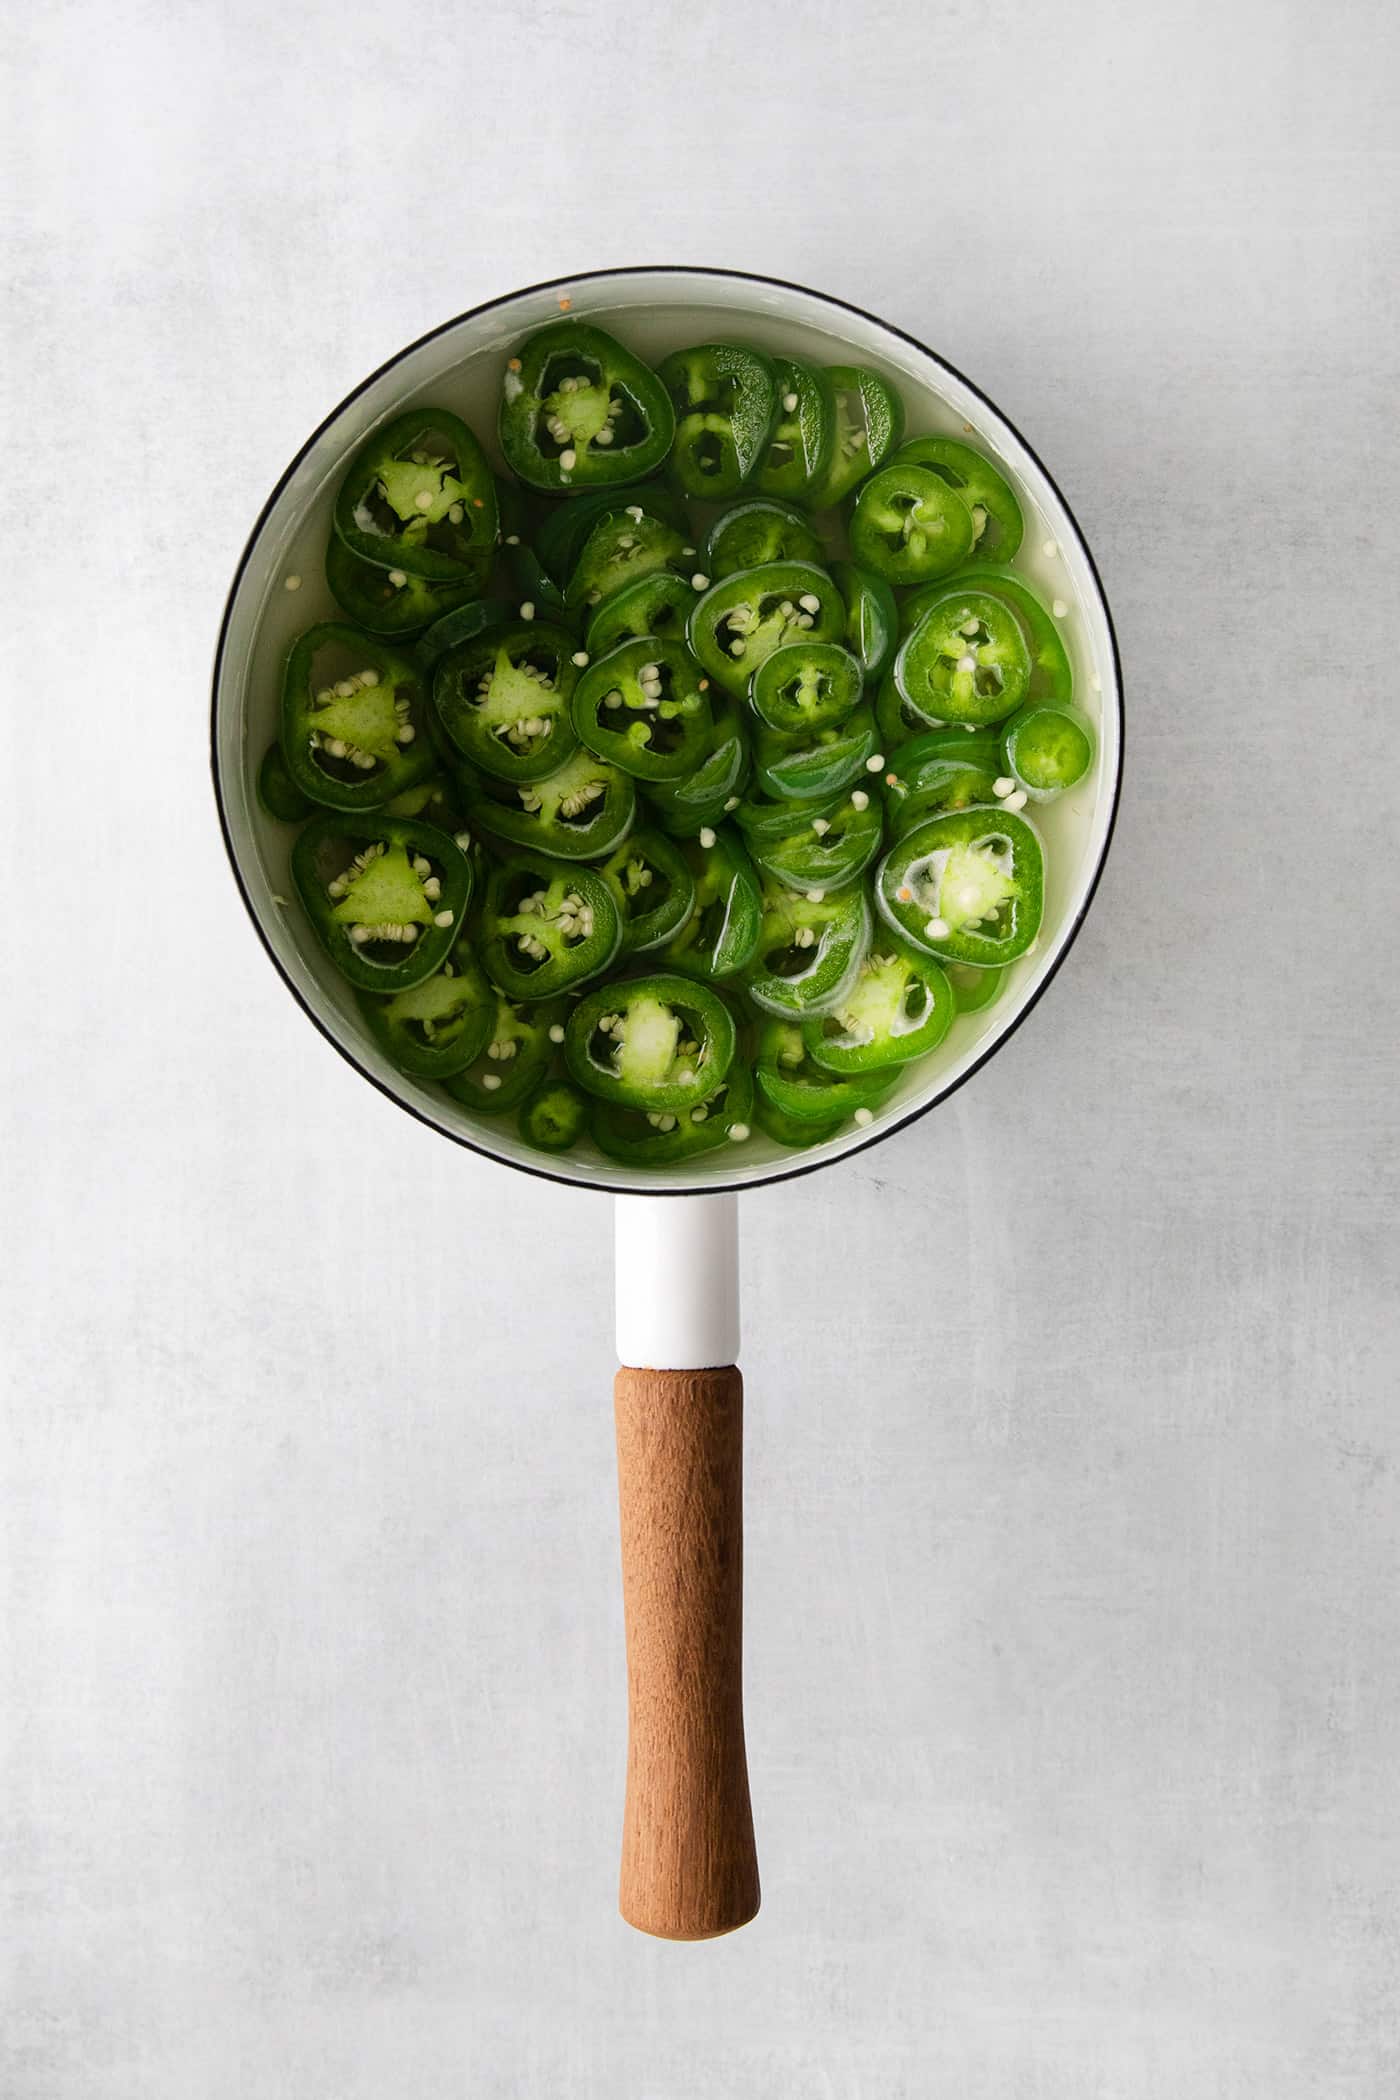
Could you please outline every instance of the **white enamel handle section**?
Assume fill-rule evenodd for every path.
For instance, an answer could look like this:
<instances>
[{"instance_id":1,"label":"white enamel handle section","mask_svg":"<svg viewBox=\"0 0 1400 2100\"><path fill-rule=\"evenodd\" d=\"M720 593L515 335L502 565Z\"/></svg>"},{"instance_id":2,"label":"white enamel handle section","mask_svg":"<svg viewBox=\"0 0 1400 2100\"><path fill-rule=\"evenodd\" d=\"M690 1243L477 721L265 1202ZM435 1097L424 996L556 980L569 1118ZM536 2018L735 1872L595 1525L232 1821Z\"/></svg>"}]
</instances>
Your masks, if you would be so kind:
<instances>
[{"instance_id":1,"label":"white enamel handle section","mask_svg":"<svg viewBox=\"0 0 1400 2100\"><path fill-rule=\"evenodd\" d=\"M739 1354L738 1201L732 1193L712 1196L657 1197L620 1195L615 1199L616 1327L618 1358L623 1366L683 1370L732 1366Z\"/></svg>"}]
</instances>

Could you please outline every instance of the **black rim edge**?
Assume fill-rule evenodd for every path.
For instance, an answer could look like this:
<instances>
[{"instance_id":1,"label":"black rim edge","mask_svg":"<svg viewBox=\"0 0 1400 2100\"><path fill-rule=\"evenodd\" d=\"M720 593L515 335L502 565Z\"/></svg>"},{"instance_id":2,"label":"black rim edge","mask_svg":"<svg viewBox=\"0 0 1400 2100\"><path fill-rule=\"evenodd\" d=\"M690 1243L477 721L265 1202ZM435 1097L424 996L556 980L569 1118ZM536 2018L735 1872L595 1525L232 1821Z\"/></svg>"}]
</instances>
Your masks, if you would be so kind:
<instances>
[{"instance_id":1,"label":"black rim edge","mask_svg":"<svg viewBox=\"0 0 1400 2100\"><path fill-rule=\"evenodd\" d=\"M314 1028L347 1064L401 1111L490 1164L565 1187L612 1194L680 1197L745 1192L843 1165L904 1132L959 1091L1017 1033L1055 979L1078 938L1100 884L1115 833L1121 800L1126 727L1121 656L1112 612L1095 558L1076 516L1051 472L1011 419L973 381L915 336L852 302L792 281L751 272L698 265L623 265L574 273L521 287L462 311L400 348L362 379L314 428L276 482L257 515L234 570L219 627L213 666L210 717L210 770L220 831L237 890L259 941L274 970ZM420 349L466 322L523 298L586 283L639 275L682 275L751 283L800 295L860 319L909 346L964 387L1012 435L1043 476L1065 514L1089 570L1104 617L1112 659L1119 733L1117 762L1102 847L1083 898L1052 965L1003 1030L964 1071L930 1099L884 1127L872 1123L866 1135L836 1156L778 1165L747 1181L708 1180L697 1186L659 1185L642 1189L602 1177L560 1174L524 1161L506 1160L402 1097L340 1043L285 968L264 931L239 862L226 809L218 746L218 696L233 606L261 533L285 488L322 435L382 377Z\"/></svg>"}]
</instances>

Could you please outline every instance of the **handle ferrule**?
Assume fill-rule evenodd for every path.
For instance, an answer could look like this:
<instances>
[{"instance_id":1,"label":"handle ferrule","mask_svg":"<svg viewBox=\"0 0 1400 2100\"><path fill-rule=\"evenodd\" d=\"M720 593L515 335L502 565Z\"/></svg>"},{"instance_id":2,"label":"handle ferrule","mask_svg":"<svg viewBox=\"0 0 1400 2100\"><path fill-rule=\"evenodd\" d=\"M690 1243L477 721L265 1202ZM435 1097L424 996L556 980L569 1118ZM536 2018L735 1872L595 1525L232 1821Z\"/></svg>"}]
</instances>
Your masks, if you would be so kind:
<instances>
[{"instance_id":1,"label":"handle ferrule","mask_svg":"<svg viewBox=\"0 0 1400 2100\"><path fill-rule=\"evenodd\" d=\"M615 1203L617 1357L624 1366L681 1370L733 1366L739 1355L738 1215L734 1194L699 1197L617 1196Z\"/></svg>"}]
</instances>

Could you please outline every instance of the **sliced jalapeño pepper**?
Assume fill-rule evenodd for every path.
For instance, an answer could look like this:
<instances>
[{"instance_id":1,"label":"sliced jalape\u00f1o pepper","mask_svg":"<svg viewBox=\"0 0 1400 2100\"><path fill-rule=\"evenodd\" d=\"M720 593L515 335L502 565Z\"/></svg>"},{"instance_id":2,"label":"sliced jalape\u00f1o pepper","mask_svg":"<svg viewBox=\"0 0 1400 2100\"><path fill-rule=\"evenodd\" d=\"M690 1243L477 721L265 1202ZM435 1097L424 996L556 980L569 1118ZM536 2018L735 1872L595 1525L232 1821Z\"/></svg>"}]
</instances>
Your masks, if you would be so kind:
<instances>
[{"instance_id":1,"label":"sliced jalape\u00f1o pepper","mask_svg":"<svg viewBox=\"0 0 1400 2100\"><path fill-rule=\"evenodd\" d=\"M510 624L512 619L511 610L501 598L476 598L443 615L418 637L413 646L414 659L425 674L430 674L440 660L452 650L472 640L489 629Z\"/></svg>"},{"instance_id":2,"label":"sliced jalape\u00f1o pepper","mask_svg":"<svg viewBox=\"0 0 1400 2100\"><path fill-rule=\"evenodd\" d=\"M704 829L715 825L736 808L750 774L750 751L745 726L732 700L711 690L711 698L719 701L713 708L708 752L687 780L646 783L645 793L663 829L675 837L695 837Z\"/></svg>"},{"instance_id":3,"label":"sliced jalape\u00f1o pepper","mask_svg":"<svg viewBox=\"0 0 1400 2100\"><path fill-rule=\"evenodd\" d=\"M839 724L798 737L782 736L762 726L755 737L755 774L770 795L778 799L804 800L829 797L862 780L876 752L877 733L872 711L863 705Z\"/></svg>"},{"instance_id":4,"label":"sliced jalape\u00f1o pepper","mask_svg":"<svg viewBox=\"0 0 1400 2100\"><path fill-rule=\"evenodd\" d=\"M418 984L387 997L360 991L358 1001L372 1033L395 1065L412 1076L441 1079L463 1069L481 1054L491 1037L496 1011L496 993L478 964L469 942L460 938L438 971Z\"/></svg>"},{"instance_id":5,"label":"sliced jalape\u00f1o pepper","mask_svg":"<svg viewBox=\"0 0 1400 2100\"><path fill-rule=\"evenodd\" d=\"M586 632L586 651L592 657L602 656L625 641L648 636L684 642L687 620L696 595L689 580L668 569L658 569L625 584L603 600L593 613Z\"/></svg>"},{"instance_id":6,"label":"sliced jalape\u00f1o pepper","mask_svg":"<svg viewBox=\"0 0 1400 2100\"><path fill-rule=\"evenodd\" d=\"M920 584L953 571L965 560L973 547L974 529L970 510L941 477L925 467L894 462L873 474L859 489L851 514L849 536L853 559L895 585Z\"/></svg>"},{"instance_id":7,"label":"sliced jalape\u00f1o pepper","mask_svg":"<svg viewBox=\"0 0 1400 2100\"><path fill-rule=\"evenodd\" d=\"M643 512L639 517L625 510L620 515L610 512L596 521L570 574L564 594L570 606L594 608L626 584L667 568L678 571L687 557L682 551L686 544L683 533L668 522Z\"/></svg>"},{"instance_id":8,"label":"sliced jalape\u00f1o pepper","mask_svg":"<svg viewBox=\"0 0 1400 2100\"><path fill-rule=\"evenodd\" d=\"M597 1102L592 1119L592 1135L600 1150L617 1162L643 1166L669 1165L748 1138L755 1113L752 1073L743 1055L735 1055L720 1086L701 1104L675 1111L649 1111L608 1102Z\"/></svg>"},{"instance_id":9,"label":"sliced jalape\u00f1o pepper","mask_svg":"<svg viewBox=\"0 0 1400 2100\"><path fill-rule=\"evenodd\" d=\"M422 819L453 835L461 829L465 809L461 786L446 774L435 771L388 801L383 807L388 815Z\"/></svg>"},{"instance_id":10,"label":"sliced jalape\u00f1o pepper","mask_svg":"<svg viewBox=\"0 0 1400 2100\"><path fill-rule=\"evenodd\" d=\"M944 727L913 737L899 746L884 776L893 837L900 836L929 817L951 810L994 802L996 781L1002 777L999 746L993 736L979 733L968 735L963 727Z\"/></svg>"},{"instance_id":11,"label":"sliced jalape\u00f1o pepper","mask_svg":"<svg viewBox=\"0 0 1400 2100\"><path fill-rule=\"evenodd\" d=\"M434 769L434 753L427 733L421 681L414 665L379 641L343 624L321 623L300 636L289 653L283 680L280 742L289 775L303 794L321 806L348 811L375 808Z\"/></svg>"},{"instance_id":12,"label":"sliced jalape\u00f1o pepper","mask_svg":"<svg viewBox=\"0 0 1400 2100\"><path fill-rule=\"evenodd\" d=\"M765 451L778 409L777 375L772 359L755 349L722 343L706 343L672 353L659 366L657 375L670 394L677 419L669 469L674 482L691 498L720 501L736 494L746 483Z\"/></svg>"},{"instance_id":13,"label":"sliced jalape\u00f1o pepper","mask_svg":"<svg viewBox=\"0 0 1400 2100\"><path fill-rule=\"evenodd\" d=\"M568 1151L582 1135L588 1123L589 1105L585 1096L564 1078L546 1078L520 1109L518 1123L520 1134L534 1148L548 1152Z\"/></svg>"},{"instance_id":14,"label":"sliced jalape\u00f1o pepper","mask_svg":"<svg viewBox=\"0 0 1400 2100\"><path fill-rule=\"evenodd\" d=\"M730 507L714 522L707 536L702 555L702 570L714 583L741 571L779 561L824 562L823 542L806 516L791 505L771 497L749 497Z\"/></svg>"},{"instance_id":15,"label":"sliced jalape\u00f1o pepper","mask_svg":"<svg viewBox=\"0 0 1400 2100\"><path fill-rule=\"evenodd\" d=\"M771 729L786 735L801 735L827 728L845 719L860 701L864 679L859 661L839 643L807 640L782 645L765 658L752 675L749 698L756 715Z\"/></svg>"},{"instance_id":16,"label":"sliced jalape\u00f1o pepper","mask_svg":"<svg viewBox=\"0 0 1400 2100\"><path fill-rule=\"evenodd\" d=\"M801 1150L818 1146L837 1134L844 1119L840 1117L821 1121L799 1119L781 1110L760 1090L755 1088L754 1119L762 1133L785 1147Z\"/></svg>"},{"instance_id":17,"label":"sliced jalape\u00f1o pepper","mask_svg":"<svg viewBox=\"0 0 1400 2100\"><path fill-rule=\"evenodd\" d=\"M297 823L312 815L317 805L301 789L290 773L279 742L274 741L267 749L259 766L257 777L258 800L266 812L280 822Z\"/></svg>"},{"instance_id":18,"label":"sliced jalape\u00f1o pepper","mask_svg":"<svg viewBox=\"0 0 1400 2100\"><path fill-rule=\"evenodd\" d=\"M806 1048L806 1025L797 1020L770 1020L761 1028L755 1076L759 1095L795 1124L835 1126L861 1108L874 1108L891 1090L899 1076L897 1067L883 1072L867 1070L838 1073L813 1061Z\"/></svg>"},{"instance_id":19,"label":"sliced jalape\u00f1o pepper","mask_svg":"<svg viewBox=\"0 0 1400 2100\"><path fill-rule=\"evenodd\" d=\"M884 578L851 562L836 562L830 568L847 608L845 643L860 663L867 682L879 681L892 660L899 638L899 615L891 587Z\"/></svg>"},{"instance_id":20,"label":"sliced jalape\u00f1o pepper","mask_svg":"<svg viewBox=\"0 0 1400 2100\"><path fill-rule=\"evenodd\" d=\"M512 476L505 474L496 478L496 488L499 529L503 547L510 547L528 540L532 542L542 534L544 527L540 520L540 513L547 508Z\"/></svg>"},{"instance_id":21,"label":"sliced jalape\u00f1o pepper","mask_svg":"<svg viewBox=\"0 0 1400 2100\"><path fill-rule=\"evenodd\" d=\"M699 597L692 610L688 630L689 646L708 675L736 697L746 696L753 673L777 647L802 640L839 641L845 632L846 612L839 591L825 570L812 563L784 560L737 572L714 584Z\"/></svg>"},{"instance_id":22,"label":"sliced jalape\u00f1o pepper","mask_svg":"<svg viewBox=\"0 0 1400 2100\"><path fill-rule=\"evenodd\" d=\"M482 963L489 977L509 999L521 1001L551 998L584 983L610 965L622 944L622 917L611 887L598 870L529 850L507 855L489 874L481 910L480 947Z\"/></svg>"},{"instance_id":23,"label":"sliced jalape\u00f1o pepper","mask_svg":"<svg viewBox=\"0 0 1400 2100\"><path fill-rule=\"evenodd\" d=\"M679 530L687 524L684 510L659 483L594 490L550 507L532 536L542 563L561 588L566 586L595 527L604 520L629 516L636 525L648 520Z\"/></svg>"},{"instance_id":24,"label":"sliced jalape\u00f1o pepper","mask_svg":"<svg viewBox=\"0 0 1400 2100\"><path fill-rule=\"evenodd\" d=\"M626 1108L674 1113L708 1100L724 1081L737 1051L735 1018L719 993L680 974L659 973L596 988L577 1003L566 1024L564 1051L570 1074L579 1085L597 1098Z\"/></svg>"},{"instance_id":25,"label":"sliced jalape\u00f1o pepper","mask_svg":"<svg viewBox=\"0 0 1400 2100\"><path fill-rule=\"evenodd\" d=\"M783 1017L805 1018L832 1005L853 978L870 940L870 911L861 885L814 898L769 879L763 885L763 908L758 947L745 979L750 998L763 1010Z\"/></svg>"},{"instance_id":26,"label":"sliced jalape\u00f1o pepper","mask_svg":"<svg viewBox=\"0 0 1400 2100\"><path fill-rule=\"evenodd\" d=\"M759 942L762 905L760 886L749 858L736 834L725 825L682 847L694 883L693 910L667 943L664 960L673 968L714 981L723 980L748 967Z\"/></svg>"},{"instance_id":27,"label":"sliced jalape\u00f1o pepper","mask_svg":"<svg viewBox=\"0 0 1400 2100\"><path fill-rule=\"evenodd\" d=\"M973 557L994 562L1008 562L1017 554L1025 526L1019 501L1007 480L986 454L958 439L941 436L926 436L906 441L895 455L894 464L912 463L931 470L955 490L970 510L974 530Z\"/></svg>"},{"instance_id":28,"label":"sliced jalape\u00f1o pepper","mask_svg":"<svg viewBox=\"0 0 1400 2100\"><path fill-rule=\"evenodd\" d=\"M946 729L948 725L941 720L931 721L906 701L896 685L892 665L886 671L879 685L875 705L877 726L886 754L895 753L909 741L931 731Z\"/></svg>"},{"instance_id":29,"label":"sliced jalape\u00f1o pepper","mask_svg":"<svg viewBox=\"0 0 1400 2100\"><path fill-rule=\"evenodd\" d=\"M815 803L743 801L734 815L756 866L788 886L801 891L836 890L855 880L878 854L882 843L883 821L878 791L859 787Z\"/></svg>"},{"instance_id":30,"label":"sliced jalape\u00f1o pepper","mask_svg":"<svg viewBox=\"0 0 1400 2100\"><path fill-rule=\"evenodd\" d=\"M549 493L587 490L644 478L662 465L672 445L675 419L670 397L655 373L605 331L583 322L567 319L547 325L531 336L508 362L503 378L499 426L500 442L509 466L527 486Z\"/></svg>"},{"instance_id":31,"label":"sliced jalape\u00f1o pepper","mask_svg":"<svg viewBox=\"0 0 1400 2100\"><path fill-rule=\"evenodd\" d=\"M630 641L590 664L580 675L572 698L572 717L576 735L587 748L643 782L673 782L691 775L707 750L711 726L710 707L698 667L683 644L647 637Z\"/></svg>"},{"instance_id":32,"label":"sliced jalape\u00f1o pepper","mask_svg":"<svg viewBox=\"0 0 1400 2100\"><path fill-rule=\"evenodd\" d=\"M967 568L942 583L913 592L900 607L901 632L907 635L933 601L947 590L966 588L997 599L1015 615L1026 638L1032 664L1026 699L1068 703L1074 698L1073 672L1061 633L1050 611L1020 575L1004 566L979 564Z\"/></svg>"},{"instance_id":33,"label":"sliced jalape\u00f1o pepper","mask_svg":"<svg viewBox=\"0 0 1400 2100\"><path fill-rule=\"evenodd\" d=\"M802 1039L808 1056L818 1065L839 1074L885 1071L934 1050L947 1034L957 1007L950 981L935 961L887 932L877 936L850 984L827 1013L804 1022Z\"/></svg>"},{"instance_id":34,"label":"sliced jalape\u00f1o pepper","mask_svg":"<svg viewBox=\"0 0 1400 2100\"><path fill-rule=\"evenodd\" d=\"M468 795L468 811L474 823L493 837L567 860L601 859L620 843L630 829L635 815L635 788L631 777L586 749L576 749L555 772L533 783L512 787L483 774Z\"/></svg>"},{"instance_id":35,"label":"sliced jalape\u00f1o pepper","mask_svg":"<svg viewBox=\"0 0 1400 2100\"><path fill-rule=\"evenodd\" d=\"M876 873L876 897L881 914L894 929L917 948L943 959L988 967L1004 965L1026 952L1036 938L1042 918L1044 879L1042 847L1035 831L1022 816L1000 807L980 806L936 816L909 832L892 847Z\"/></svg>"},{"instance_id":36,"label":"sliced jalape\u00f1o pepper","mask_svg":"<svg viewBox=\"0 0 1400 2100\"><path fill-rule=\"evenodd\" d=\"M566 1001L561 1000L526 1006L498 995L489 1039L482 1051L464 1068L443 1081L447 1093L478 1112L500 1113L519 1107L534 1091L552 1064L562 1033Z\"/></svg>"},{"instance_id":37,"label":"sliced jalape\u00f1o pepper","mask_svg":"<svg viewBox=\"0 0 1400 2100\"><path fill-rule=\"evenodd\" d=\"M984 747L996 744L999 726L968 721L951 722L942 716L924 712L930 697L925 693L923 704L915 704L899 689L892 666L885 674L879 686L875 706L876 720L884 750L902 760L911 741L922 749L936 737L944 739L952 756L959 738L966 739L964 750L968 760L979 759Z\"/></svg>"},{"instance_id":38,"label":"sliced jalape\u00f1o pepper","mask_svg":"<svg viewBox=\"0 0 1400 2100\"><path fill-rule=\"evenodd\" d=\"M334 532L351 553L384 567L450 583L459 581L465 573L479 581L485 577L496 541L498 520L495 485L485 455L471 430L456 415L426 406L395 417L372 436L353 461L341 485L333 513Z\"/></svg>"},{"instance_id":39,"label":"sliced jalape\u00f1o pepper","mask_svg":"<svg viewBox=\"0 0 1400 2100\"><path fill-rule=\"evenodd\" d=\"M1002 733L1001 752L1006 772L1032 800L1047 801L1077 784L1088 772L1094 760L1095 740L1092 725L1077 708L1039 703L1024 707L1006 723Z\"/></svg>"},{"instance_id":40,"label":"sliced jalape\u00f1o pepper","mask_svg":"<svg viewBox=\"0 0 1400 2100\"><path fill-rule=\"evenodd\" d=\"M945 962L943 966L952 987L958 1014L981 1012L991 1006L1000 996L1006 985L1008 974L1007 967L978 967L966 964Z\"/></svg>"},{"instance_id":41,"label":"sliced jalape\u00f1o pepper","mask_svg":"<svg viewBox=\"0 0 1400 2100\"><path fill-rule=\"evenodd\" d=\"M446 581L423 576L390 563L387 567L354 554L333 532L328 545L325 564L327 582L339 607L359 629L392 638L414 635L479 594L481 578L474 572L459 571L456 580Z\"/></svg>"},{"instance_id":42,"label":"sliced jalape\u00f1o pepper","mask_svg":"<svg viewBox=\"0 0 1400 2100\"><path fill-rule=\"evenodd\" d=\"M601 865L598 871L611 888L622 918L622 956L644 952L669 940L690 916L695 900L695 878L680 846L657 830L637 829Z\"/></svg>"},{"instance_id":43,"label":"sliced jalape\u00f1o pepper","mask_svg":"<svg viewBox=\"0 0 1400 2100\"><path fill-rule=\"evenodd\" d=\"M808 498L817 510L836 506L867 476L894 452L904 429L904 408L899 394L884 378L865 367L838 366L827 369L835 404L835 431L831 461L824 479Z\"/></svg>"},{"instance_id":44,"label":"sliced jalape\u00f1o pepper","mask_svg":"<svg viewBox=\"0 0 1400 2100\"><path fill-rule=\"evenodd\" d=\"M829 372L800 359L777 359L778 417L752 482L758 494L794 501L810 502L813 490L819 490L831 466L836 434L835 392Z\"/></svg>"},{"instance_id":45,"label":"sliced jalape\u00f1o pepper","mask_svg":"<svg viewBox=\"0 0 1400 2100\"><path fill-rule=\"evenodd\" d=\"M472 889L472 869L452 837L421 821L378 815L328 813L312 820L298 836L291 855L292 877L318 940L340 972L357 989L391 994L423 982L447 959L456 940Z\"/></svg>"},{"instance_id":46,"label":"sliced jalape\u00f1o pepper","mask_svg":"<svg viewBox=\"0 0 1400 2100\"><path fill-rule=\"evenodd\" d=\"M571 627L578 624L578 609L567 601L563 589L541 563L533 546L520 542L513 545L508 543L504 549L505 564L515 602L511 609L513 616L526 620L538 618L559 626Z\"/></svg>"},{"instance_id":47,"label":"sliced jalape\u00f1o pepper","mask_svg":"<svg viewBox=\"0 0 1400 2100\"><path fill-rule=\"evenodd\" d=\"M530 783L555 772L577 745L569 706L579 672L573 662L574 639L565 630L538 620L489 628L447 652L437 664L433 679L433 701L438 719L455 752L503 782Z\"/></svg>"},{"instance_id":48,"label":"sliced jalape\u00f1o pepper","mask_svg":"<svg viewBox=\"0 0 1400 2100\"><path fill-rule=\"evenodd\" d=\"M1030 653L1020 624L1004 602L989 594L959 586L934 597L900 646L893 667L894 685L907 707L926 721L984 725L1002 721L1026 699L1031 672Z\"/></svg>"}]
</instances>

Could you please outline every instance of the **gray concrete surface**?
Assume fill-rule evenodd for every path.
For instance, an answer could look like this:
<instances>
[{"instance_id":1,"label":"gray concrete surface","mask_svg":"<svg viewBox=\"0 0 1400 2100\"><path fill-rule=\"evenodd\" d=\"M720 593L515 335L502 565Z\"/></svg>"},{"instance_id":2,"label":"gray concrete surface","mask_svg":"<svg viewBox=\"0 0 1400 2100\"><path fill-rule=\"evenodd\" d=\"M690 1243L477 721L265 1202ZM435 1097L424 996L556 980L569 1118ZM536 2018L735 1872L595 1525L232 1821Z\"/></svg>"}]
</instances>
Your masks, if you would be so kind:
<instances>
[{"instance_id":1,"label":"gray concrete surface","mask_svg":"<svg viewBox=\"0 0 1400 2100\"><path fill-rule=\"evenodd\" d=\"M1394 725L1397 642L1397 13L1383 4L737 6L639 16L605 5L56 5L5 17L4 265L7 1103L0 1611L0 2090L8 2100L713 2100L1387 2100L1400 2080L1395 1255ZM634 1937L613 1916L624 1700L610 1434L607 1206L472 1163L369 1092L314 1036L277 985L236 905L204 780L206 675L225 581L259 501L312 422L398 344L467 303L560 269L665 258L773 270L851 296L940 346L1028 431L1077 506L1116 606L1131 695L1130 773L1116 851L1088 932L1035 1020L945 1112L847 1170L747 1202L751 1754L767 1893L760 1921L732 1941L683 1950Z\"/></svg>"}]
</instances>

